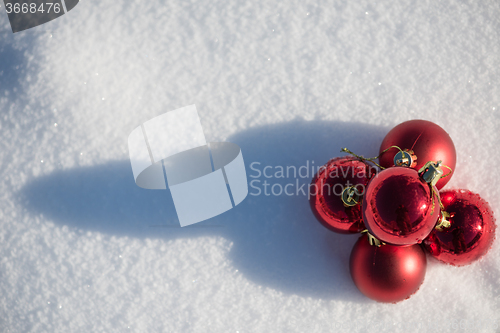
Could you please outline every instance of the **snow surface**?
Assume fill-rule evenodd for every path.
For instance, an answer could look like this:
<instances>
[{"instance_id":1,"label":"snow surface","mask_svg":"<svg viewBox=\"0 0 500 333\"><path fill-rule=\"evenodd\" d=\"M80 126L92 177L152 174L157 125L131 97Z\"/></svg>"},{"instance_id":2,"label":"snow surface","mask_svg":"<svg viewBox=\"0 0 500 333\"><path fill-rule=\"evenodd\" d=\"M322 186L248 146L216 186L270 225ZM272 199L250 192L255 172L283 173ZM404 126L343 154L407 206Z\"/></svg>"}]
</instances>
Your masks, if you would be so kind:
<instances>
[{"instance_id":1,"label":"snow surface","mask_svg":"<svg viewBox=\"0 0 500 333\"><path fill-rule=\"evenodd\" d=\"M0 17L0 220L0 332L360 332L454 332L459 331L498 332L500 324L500 248L498 240L485 258L467 267L453 268L429 258L426 280L416 295L398 304L381 304L364 297L351 282L347 260L357 236L334 235L315 221L304 195L250 196L234 210L193 226L180 229L169 191L146 191L135 186L128 157L127 136L135 127L159 114L195 103L208 141L231 141L241 146L249 177L257 174L249 166L299 166L314 162L317 167L339 153L341 146L367 156L375 156L383 136L396 124L409 119L428 119L447 129L459 152L456 173L447 188L460 187L480 193L500 216L499 164L500 90L500 3L496 1L417 1L413 0L345 1L195 0L111 1L85 0L64 17L28 31L12 34L2 5ZM270 178L268 183L285 185L296 180ZM310 176L298 179L300 184L308 184Z\"/></svg>"}]
</instances>

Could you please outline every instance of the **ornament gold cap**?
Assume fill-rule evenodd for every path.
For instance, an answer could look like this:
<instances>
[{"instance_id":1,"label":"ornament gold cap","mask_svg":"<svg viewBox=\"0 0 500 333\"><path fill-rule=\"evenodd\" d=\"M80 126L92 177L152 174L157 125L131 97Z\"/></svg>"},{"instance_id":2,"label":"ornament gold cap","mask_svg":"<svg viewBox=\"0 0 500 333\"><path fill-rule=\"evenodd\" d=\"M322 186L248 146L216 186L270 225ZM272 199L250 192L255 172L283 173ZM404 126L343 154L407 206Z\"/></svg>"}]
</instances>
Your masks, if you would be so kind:
<instances>
[{"instance_id":1,"label":"ornament gold cap","mask_svg":"<svg viewBox=\"0 0 500 333\"><path fill-rule=\"evenodd\" d=\"M451 214L445 211L441 211L441 215L436 226L435 225L435 229L439 231L443 231L451 226L450 218L455 214Z\"/></svg>"},{"instance_id":2,"label":"ornament gold cap","mask_svg":"<svg viewBox=\"0 0 500 333\"><path fill-rule=\"evenodd\" d=\"M428 183L432 186L435 186L439 180L439 179L443 177L443 170L442 170L440 165L442 161L432 162L434 161L428 161L418 172L423 174L421 175L424 181Z\"/></svg>"},{"instance_id":3,"label":"ornament gold cap","mask_svg":"<svg viewBox=\"0 0 500 333\"><path fill-rule=\"evenodd\" d=\"M407 150L406 148L403 152L403 150L398 151L398 152L394 157L394 164L395 166L408 167L414 167L416 164L417 157L412 150Z\"/></svg>"},{"instance_id":4,"label":"ornament gold cap","mask_svg":"<svg viewBox=\"0 0 500 333\"><path fill-rule=\"evenodd\" d=\"M345 206L354 206L360 202L362 198L362 194L360 193L359 192L355 186L351 186L344 189L342 193L341 198Z\"/></svg>"},{"instance_id":5,"label":"ornament gold cap","mask_svg":"<svg viewBox=\"0 0 500 333\"><path fill-rule=\"evenodd\" d=\"M366 229L362 231L361 234L366 233L368 238L368 241L371 246L375 246L379 247L386 244L375 237Z\"/></svg>"}]
</instances>

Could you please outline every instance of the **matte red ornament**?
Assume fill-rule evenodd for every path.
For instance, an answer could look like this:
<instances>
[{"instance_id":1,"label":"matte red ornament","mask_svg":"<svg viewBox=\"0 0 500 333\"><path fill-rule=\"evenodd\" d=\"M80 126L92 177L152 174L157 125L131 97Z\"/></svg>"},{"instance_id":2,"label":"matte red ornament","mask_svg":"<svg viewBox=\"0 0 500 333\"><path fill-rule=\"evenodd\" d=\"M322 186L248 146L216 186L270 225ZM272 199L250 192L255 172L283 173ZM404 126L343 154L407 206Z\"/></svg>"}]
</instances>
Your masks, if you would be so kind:
<instances>
[{"instance_id":1,"label":"matte red ornament","mask_svg":"<svg viewBox=\"0 0 500 333\"><path fill-rule=\"evenodd\" d=\"M424 281L427 263L425 253L420 245L404 246L383 245L378 247L370 245L367 236L363 235L358 240L353 247L350 258L350 270L351 276L357 288L366 296L379 302L390 302L395 303L407 299L418 290L420 286Z\"/></svg>"},{"instance_id":2,"label":"matte red ornament","mask_svg":"<svg viewBox=\"0 0 500 333\"><path fill-rule=\"evenodd\" d=\"M491 247L495 238L495 232L496 228L494 215L492 210L488 203L477 194L467 190L448 190L440 193L441 200L444 207L444 211L451 215L448 219L451 225L447 228L444 228L440 231L434 230L424 242L425 247L430 253L433 256L439 260L452 265L461 266L469 264L483 256Z\"/></svg>"},{"instance_id":3,"label":"matte red ornament","mask_svg":"<svg viewBox=\"0 0 500 333\"><path fill-rule=\"evenodd\" d=\"M362 218L361 203L350 206L346 206L342 199L342 192L349 187L355 186L362 195L370 177L370 166L350 156L332 158L328 163L321 167L311 182L309 202L313 213L323 226L333 231L340 233L358 233L365 229Z\"/></svg>"},{"instance_id":4,"label":"matte red ornament","mask_svg":"<svg viewBox=\"0 0 500 333\"><path fill-rule=\"evenodd\" d=\"M436 162L441 160L443 164L454 170L456 163L456 151L453 142L447 132L437 125L429 121L421 120L411 120L402 123L396 126L385 136L380 147L379 165L386 168L394 166L394 156L400 151L396 148L392 148L382 154L382 151L392 146L397 146L402 149L412 150L417 157L416 164L413 168L418 170L427 162L432 161ZM442 178L437 182L436 186L439 191L451 178L453 171L446 177ZM450 170L443 169L446 175Z\"/></svg>"},{"instance_id":5,"label":"matte red ornament","mask_svg":"<svg viewBox=\"0 0 500 333\"><path fill-rule=\"evenodd\" d=\"M363 217L365 225L371 234L383 242L398 245L409 245L422 242L435 227L439 214L437 191L433 194L430 187L418 174L416 170L404 167L392 167L382 171L369 182L363 200ZM434 204L432 198L434 196Z\"/></svg>"}]
</instances>

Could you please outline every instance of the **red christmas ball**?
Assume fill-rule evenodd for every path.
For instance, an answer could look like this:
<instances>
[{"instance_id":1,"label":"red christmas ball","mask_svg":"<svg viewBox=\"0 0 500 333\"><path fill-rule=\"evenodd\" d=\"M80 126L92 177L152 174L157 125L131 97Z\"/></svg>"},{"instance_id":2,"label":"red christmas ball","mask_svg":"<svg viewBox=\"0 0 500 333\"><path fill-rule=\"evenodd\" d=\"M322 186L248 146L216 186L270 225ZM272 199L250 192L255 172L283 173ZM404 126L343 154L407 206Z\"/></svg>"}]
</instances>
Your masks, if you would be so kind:
<instances>
[{"instance_id":1,"label":"red christmas ball","mask_svg":"<svg viewBox=\"0 0 500 333\"><path fill-rule=\"evenodd\" d=\"M433 230L424 243L425 247L430 253L433 256L439 260L452 265L461 266L469 264L483 256L491 247L495 238L495 231L496 227L493 212L488 203L477 194L466 190L448 190L440 193L441 200L444 207L444 211L451 216L447 218L451 226Z\"/></svg>"},{"instance_id":2,"label":"red christmas ball","mask_svg":"<svg viewBox=\"0 0 500 333\"><path fill-rule=\"evenodd\" d=\"M392 167L382 171L369 182L363 200L363 220L370 233L383 242L398 245L408 245L422 242L429 234L436 224L439 214L437 191L433 196L429 185L418 174L416 170L404 167Z\"/></svg>"},{"instance_id":3,"label":"red christmas ball","mask_svg":"<svg viewBox=\"0 0 500 333\"><path fill-rule=\"evenodd\" d=\"M390 302L395 303L407 299L418 290L424 279L427 265L425 253L419 245L406 246L382 245L378 247L370 245L367 236L363 235L358 240L353 247L350 258L350 270L351 276L357 288L365 295L370 298L380 302Z\"/></svg>"},{"instance_id":4,"label":"red christmas ball","mask_svg":"<svg viewBox=\"0 0 500 333\"><path fill-rule=\"evenodd\" d=\"M362 218L361 207L361 198L358 203L351 206L345 205L342 199L343 191L348 188L353 186L362 194L370 177L370 166L350 156L332 158L328 163L321 167L311 182L309 197L310 206L314 214L323 226L333 231L341 233L358 233L365 229Z\"/></svg>"},{"instance_id":5,"label":"red christmas ball","mask_svg":"<svg viewBox=\"0 0 500 333\"><path fill-rule=\"evenodd\" d=\"M396 148L390 148L387 152L381 153L386 149L392 146L397 146L403 150L407 149L412 151L416 157L416 164L412 167L418 170L428 162L432 161L436 162L441 160L443 164L454 170L456 163L456 151L453 142L448 134L439 126L429 121L421 120L411 120L402 123L396 126L385 136L380 147L380 151L379 164L383 167L387 168L395 165L394 160L395 155L400 151ZM439 180L436 185L438 190L445 186L453 174L453 173ZM443 168L444 174L450 173L448 169Z\"/></svg>"}]
</instances>

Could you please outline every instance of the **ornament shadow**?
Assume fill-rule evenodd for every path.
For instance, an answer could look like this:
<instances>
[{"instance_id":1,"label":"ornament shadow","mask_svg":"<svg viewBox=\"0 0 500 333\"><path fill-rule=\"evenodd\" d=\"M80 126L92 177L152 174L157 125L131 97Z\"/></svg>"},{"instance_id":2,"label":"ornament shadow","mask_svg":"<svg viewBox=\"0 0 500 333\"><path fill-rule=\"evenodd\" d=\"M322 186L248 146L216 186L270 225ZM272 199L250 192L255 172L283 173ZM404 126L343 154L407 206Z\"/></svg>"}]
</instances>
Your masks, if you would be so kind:
<instances>
[{"instance_id":1,"label":"ornament shadow","mask_svg":"<svg viewBox=\"0 0 500 333\"><path fill-rule=\"evenodd\" d=\"M332 157L342 155L339 148L346 147L364 156L373 156L377 154L380 143L388 128L356 123L294 120L290 122L252 128L227 139L241 147L247 170L248 180L251 184L248 197L237 207L221 215L191 226L180 228L173 203L169 191L145 190L135 186L129 160L111 162L102 165L59 171L35 179L26 185L18 194L18 199L32 215L42 215L58 224L77 230L102 232L109 235L169 240L174 239L221 236L233 242L229 255L235 268L253 282L285 293L320 299L339 299L362 303L371 301L361 295L352 282L349 273L348 261L351 249L358 236L336 234L327 230L316 221L310 210L307 198L307 187L312 177L312 166L319 167ZM274 178L278 166L289 167L289 178ZM271 189L274 184L274 194L278 194L287 184L290 195L273 195ZM268 165L267 174L273 177L257 176ZM293 169L303 172L293 178ZM269 184L266 195L264 191L264 180Z\"/></svg>"},{"instance_id":2,"label":"ornament shadow","mask_svg":"<svg viewBox=\"0 0 500 333\"><path fill-rule=\"evenodd\" d=\"M28 50L24 47L19 46L26 43L19 37L13 35L12 31L0 30L0 82L0 86L2 90L2 94L8 97L12 102L23 95L24 90L21 83L22 78L25 76L27 66L27 62L24 55L26 51L31 51L32 47L28 47ZM23 36L24 40L33 41L33 34L27 36ZM28 45L34 45L32 43Z\"/></svg>"}]
</instances>

